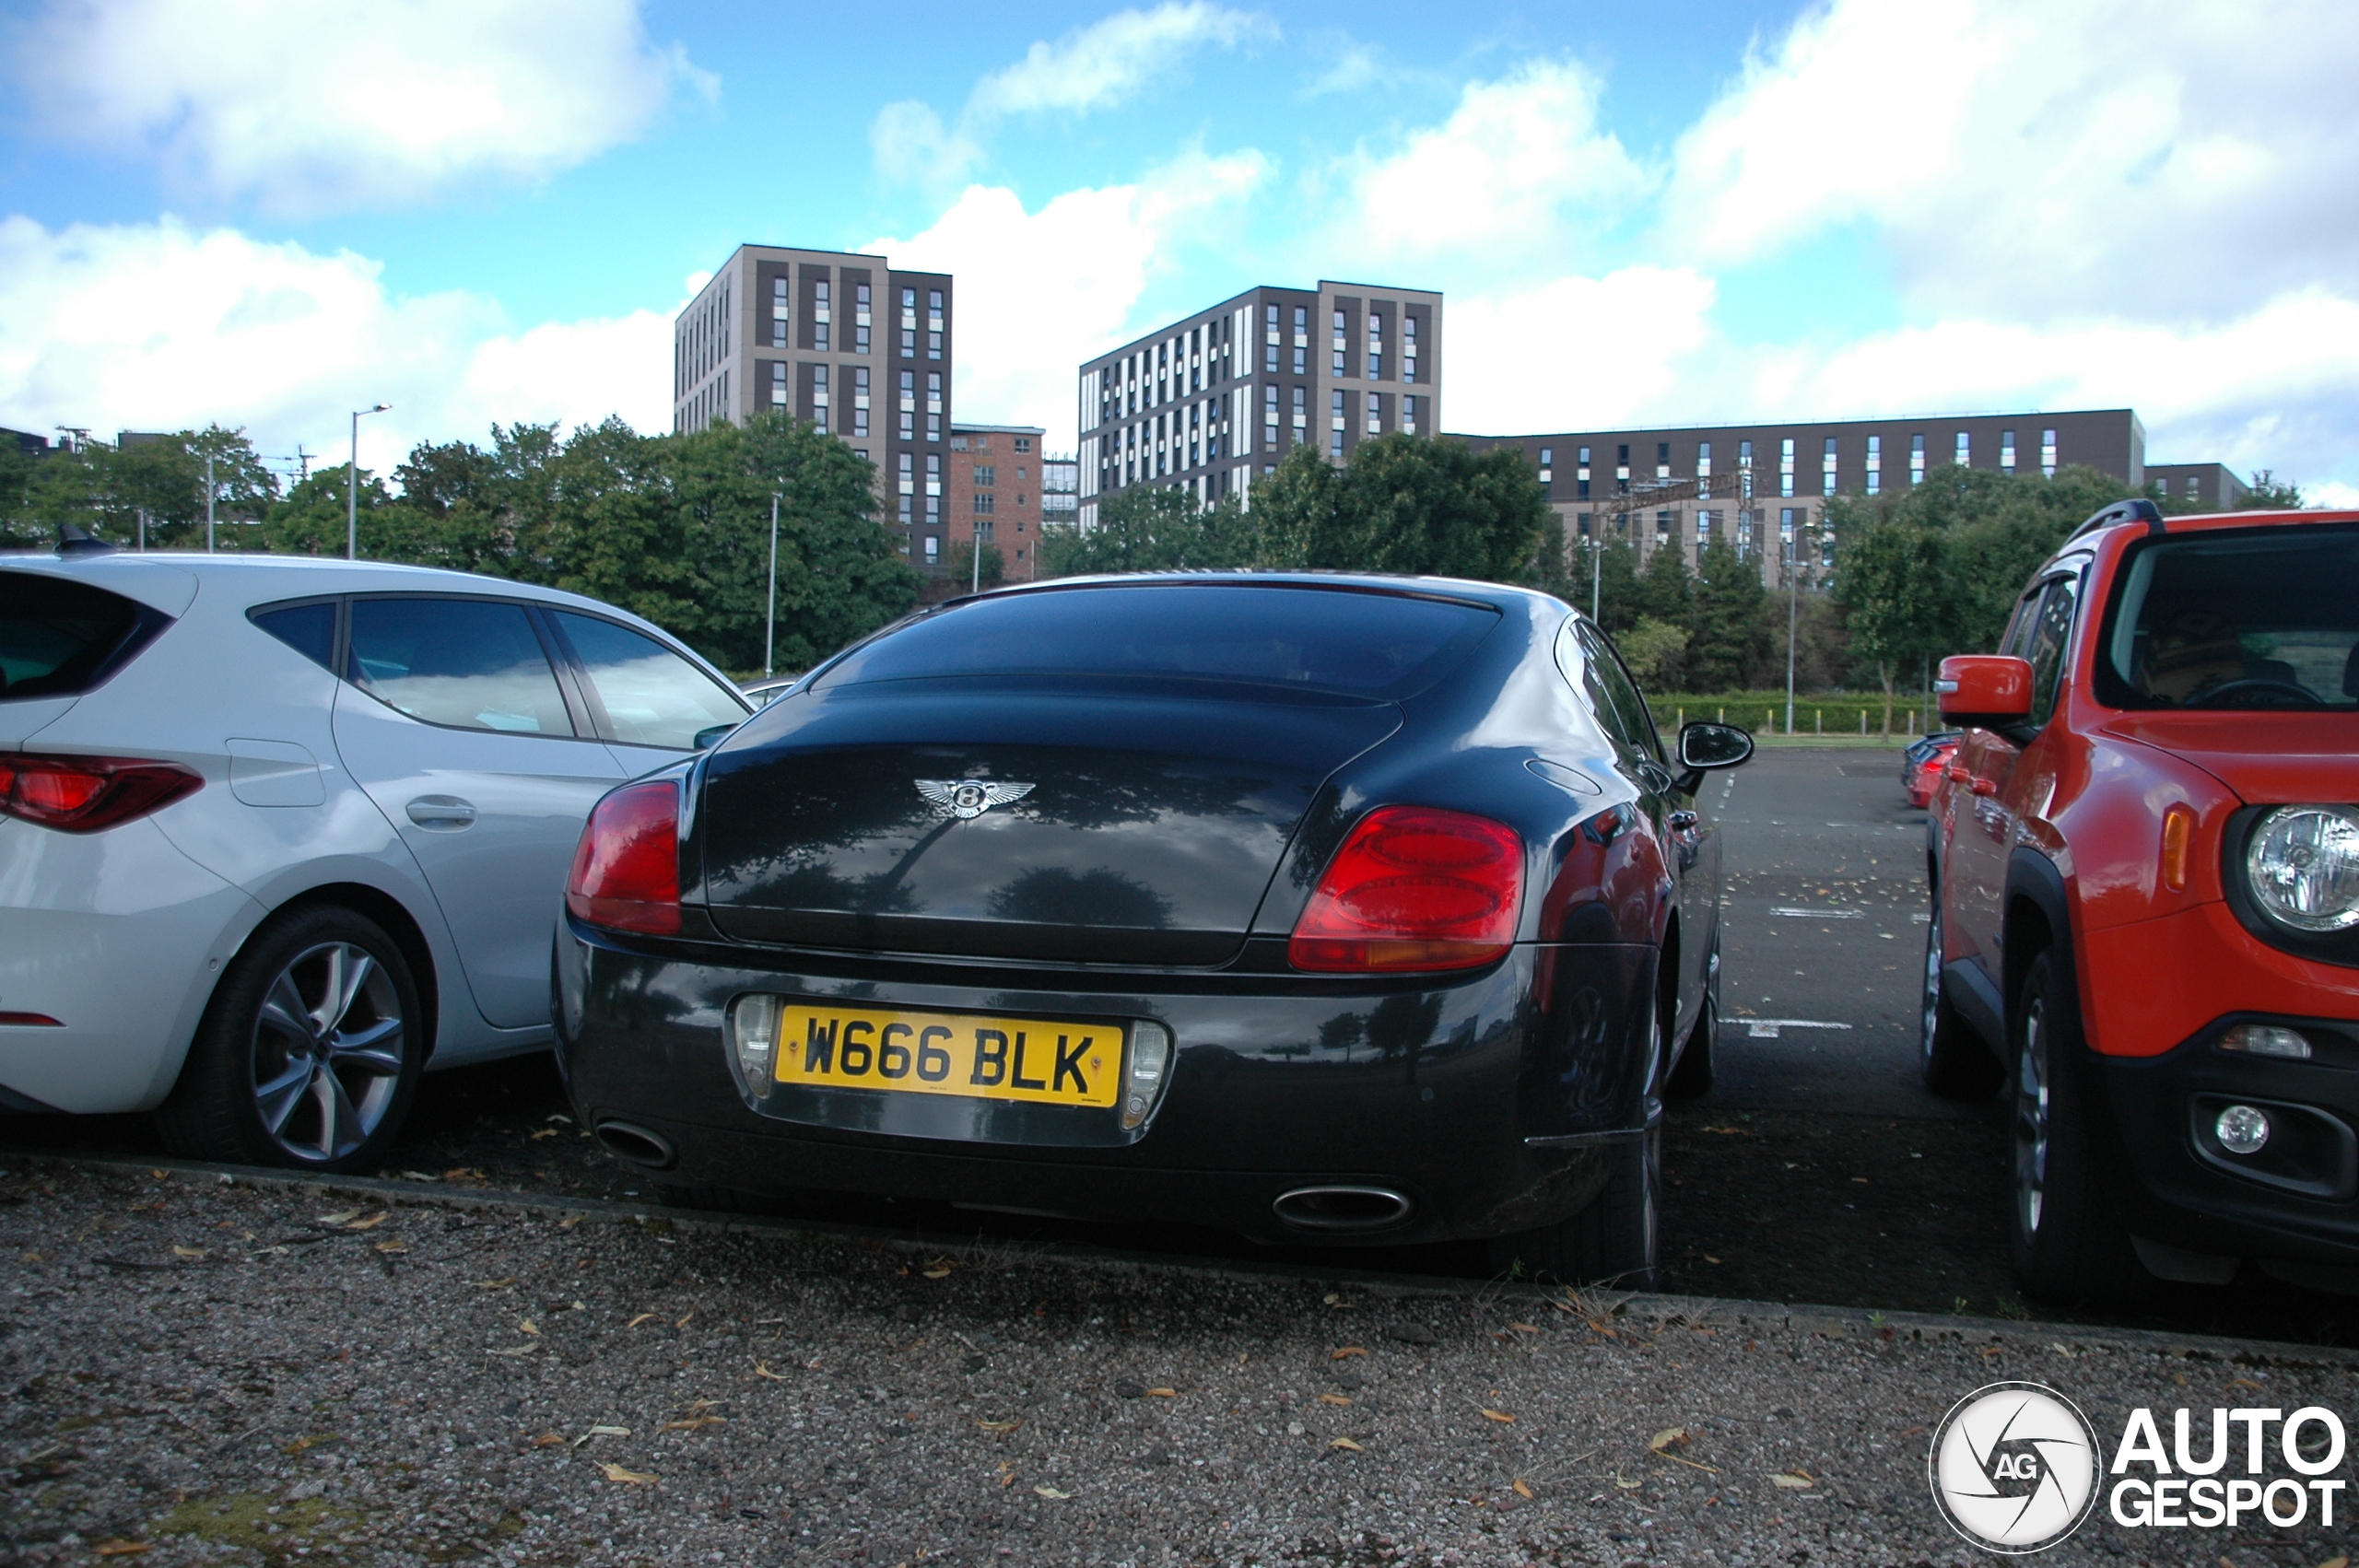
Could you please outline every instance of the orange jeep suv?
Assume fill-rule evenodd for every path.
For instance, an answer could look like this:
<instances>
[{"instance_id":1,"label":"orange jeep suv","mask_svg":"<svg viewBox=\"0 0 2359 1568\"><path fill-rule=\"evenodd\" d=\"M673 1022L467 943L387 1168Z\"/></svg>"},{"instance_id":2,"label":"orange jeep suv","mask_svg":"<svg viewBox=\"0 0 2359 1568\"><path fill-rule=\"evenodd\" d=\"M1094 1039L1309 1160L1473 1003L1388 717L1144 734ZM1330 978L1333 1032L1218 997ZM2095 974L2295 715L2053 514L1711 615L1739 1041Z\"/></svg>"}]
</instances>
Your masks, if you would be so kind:
<instances>
[{"instance_id":1,"label":"orange jeep suv","mask_svg":"<svg viewBox=\"0 0 2359 1568\"><path fill-rule=\"evenodd\" d=\"M2013 1264L2022 1289L2055 1301L2129 1302L2158 1279L2224 1284L2248 1258L2276 1278L2329 1289L2359 1290L2359 513L2312 511L2164 518L2149 500L2126 500L2087 520L2040 569L2019 602L1998 653L1945 659L1938 689L1945 716L1966 731L1930 818L1931 917L1923 989L1922 1066L1928 1086L1951 1096L1985 1096L2003 1083L2013 1106Z\"/></svg>"}]
</instances>

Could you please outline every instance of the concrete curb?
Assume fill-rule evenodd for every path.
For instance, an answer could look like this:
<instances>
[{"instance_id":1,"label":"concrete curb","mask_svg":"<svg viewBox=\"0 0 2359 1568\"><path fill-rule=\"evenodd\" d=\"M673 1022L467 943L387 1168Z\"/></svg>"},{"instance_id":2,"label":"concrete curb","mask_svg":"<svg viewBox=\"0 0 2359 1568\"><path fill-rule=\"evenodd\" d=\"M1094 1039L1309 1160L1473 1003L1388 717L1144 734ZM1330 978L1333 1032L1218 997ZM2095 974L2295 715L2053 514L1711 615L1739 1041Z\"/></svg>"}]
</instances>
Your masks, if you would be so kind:
<instances>
[{"instance_id":1,"label":"concrete curb","mask_svg":"<svg viewBox=\"0 0 2359 1568\"><path fill-rule=\"evenodd\" d=\"M2153 1330L1730 1299L1589 1290L1567 1293L1520 1282L1463 1280L1197 1258L1180 1254L1138 1253L1060 1240L1022 1249L1032 1259L1096 1271L1148 1270L1258 1283L1277 1280L1348 1285L1383 1298L1472 1301L1506 1298L1554 1304L1583 1315L1692 1325L1717 1323L1840 1340L1990 1344L2076 1354L2097 1351L2253 1366L2359 1368L2359 1350ZM332 1197L376 1197L393 1205L565 1218L698 1233L853 1241L915 1257L972 1244L910 1232L829 1222L741 1216L593 1199L567 1199L510 1190L469 1190L395 1178L318 1175L182 1160L71 1156L35 1153L19 1156L27 1169L45 1165L135 1175L167 1172L262 1188L279 1188Z\"/></svg>"}]
</instances>

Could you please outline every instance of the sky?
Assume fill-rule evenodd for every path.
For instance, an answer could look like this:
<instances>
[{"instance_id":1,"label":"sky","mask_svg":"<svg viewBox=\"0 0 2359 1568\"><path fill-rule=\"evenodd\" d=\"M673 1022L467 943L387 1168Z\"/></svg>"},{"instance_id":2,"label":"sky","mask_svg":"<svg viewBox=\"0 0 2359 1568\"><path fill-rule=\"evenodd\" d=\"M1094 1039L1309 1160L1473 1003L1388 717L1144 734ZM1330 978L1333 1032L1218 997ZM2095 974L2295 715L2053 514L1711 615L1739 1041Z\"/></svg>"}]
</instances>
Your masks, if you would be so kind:
<instances>
[{"instance_id":1,"label":"sky","mask_svg":"<svg viewBox=\"0 0 2359 1568\"><path fill-rule=\"evenodd\" d=\"M1825 0L1804 6L1696 0L1480 6L1166 4L852 6L570 0L0 0L0 425L34 431L239 426L271 457L346 452L351 409L393 404L360 423L363 465L385 470L417 440L486 439L493 424L622 418L650 433L670 427L670 320L738 242L859 250L957 276L957 416L1048 426L1051 448L1073 449L1079 361L1248 287L1350 279L1446 294L1445 427L1484 433L2130 405L2146 424L2149 459L2270 469L2319 501L2359 502L2359 117L2347 107L2359 12L2348 0Z\"/></svg>"}]
</instances>

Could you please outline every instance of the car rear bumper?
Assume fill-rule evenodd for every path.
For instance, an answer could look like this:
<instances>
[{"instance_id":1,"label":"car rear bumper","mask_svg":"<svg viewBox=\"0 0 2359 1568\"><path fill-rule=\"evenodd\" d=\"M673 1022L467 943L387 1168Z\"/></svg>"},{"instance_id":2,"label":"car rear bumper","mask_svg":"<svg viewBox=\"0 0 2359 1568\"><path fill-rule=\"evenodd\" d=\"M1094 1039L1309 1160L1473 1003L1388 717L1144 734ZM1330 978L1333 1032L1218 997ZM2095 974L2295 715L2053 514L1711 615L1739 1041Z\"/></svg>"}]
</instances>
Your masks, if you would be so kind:
<instances>
[{"instance_id":1,"label":"car rear bumper","mask_svg":"<svg viewBox=\"0 0 2359 1568\"><path fill-rule=\"evenodd\" d=\"M1645 1126L1646 1040L1656 953L1641 946L1520 947L1498 966L1453 981L1342 982L1285 975L1114 974L841 959L632 943L571 923L560 951L559 1064L588 1125L619 1122L658 1135L668 1157L647 1159L669 1181L758 1192L853 1191L1102 1220L1156 1219L1213 1225L1264 1240L1400 1243L1507 1234L1553 1223L1580 1210L1602 1186L1614 1139ZM1039 1119L1036 1141L899 1135L769 1115L741 1092L722 1028L728 1003L748 991L910 1010L1160 1022L1176 1047L1160 1101L1136 1135L1116 1133L1116 1110L1061 1110L1066 1128ZM1303 1225L1279 1217L1278 1199L1316 1185L1397 1191L1406 1213L1361 1228Z\"/></svg>"},{"instance_id":2,"label":"car rear bumper","mask_svg":"<svg viewBox=\"0 0 2359 1568\"><path fill-rule=\"evenodd\" d=\"M2209 1026L2171 1052L2142 1059L2088 1056L2105 1129L2130 1181L2124 1194L2134 1235L2216 1260L2251 1258L2271 1265L2320 1265L2354 1270L2351 1282L2359 1285L2359 1023L2343 1024L2351 1043L2307 1061L2254 1058L2213 1048L2218 1027ZM2215 1129L2220 1112L2233 1106L2250 1106L2270 1117L2271 1137L2258 1153L2239 1157L2222 1146Z\"/></svg>"},{"instance_id":3,"label":"car rear bumper","mask_svg":"<svg viewBox=\"0 0 2359 1568\"><path fill-rule=\"evenodd\" d=\"M0 1106L89 1113L151 1109L170 1089L219 966L260 910L243 892L190 860L145 819L92 835L64 834L21 823L0 821L0 1018L29 1015L55 1019L56 1025L0 1023Z\"/></svg>"}]
</instances>

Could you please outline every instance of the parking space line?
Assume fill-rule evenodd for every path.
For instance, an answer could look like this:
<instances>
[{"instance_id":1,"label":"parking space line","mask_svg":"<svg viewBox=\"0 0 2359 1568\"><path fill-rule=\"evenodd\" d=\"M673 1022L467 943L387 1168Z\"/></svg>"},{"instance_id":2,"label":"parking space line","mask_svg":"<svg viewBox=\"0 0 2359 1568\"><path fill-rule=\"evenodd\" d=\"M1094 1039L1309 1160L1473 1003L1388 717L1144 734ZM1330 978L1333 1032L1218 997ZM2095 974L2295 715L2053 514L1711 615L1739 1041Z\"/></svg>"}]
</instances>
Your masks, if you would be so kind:
<instances>
[{"instance_id":1,"label":"parking space line","mask_svg":"<svg viewBox=\"0 0 2359 1568\"><path fill-rule=\"evenodd\" d=\"M1853 1026L1845 1022L1794 1019L1744 1019L1731 1021L1745 1023L1749 1038L1778 1038L1782 1029L1813 1029L1848 1031Z\"/></svg>"}]
</instances>

